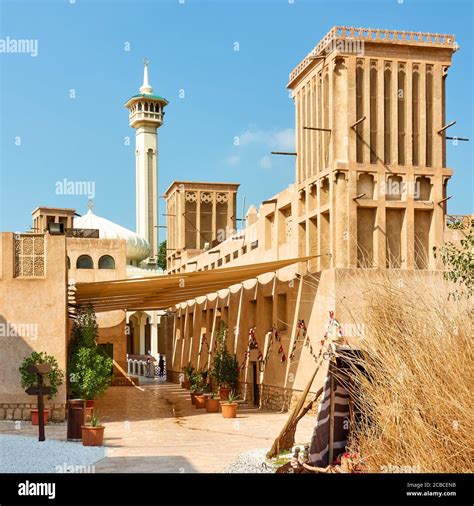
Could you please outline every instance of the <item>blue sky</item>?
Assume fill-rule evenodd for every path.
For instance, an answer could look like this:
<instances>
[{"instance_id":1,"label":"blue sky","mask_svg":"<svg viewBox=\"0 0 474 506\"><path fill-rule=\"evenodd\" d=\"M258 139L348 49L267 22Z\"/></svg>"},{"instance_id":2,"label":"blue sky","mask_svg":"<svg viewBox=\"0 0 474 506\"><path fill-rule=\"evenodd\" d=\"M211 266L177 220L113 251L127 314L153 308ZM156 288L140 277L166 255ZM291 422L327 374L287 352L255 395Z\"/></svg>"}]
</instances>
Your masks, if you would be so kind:
<instances>
[{"instance_id":1,"label":"blue sky","mask_svg":"<svg viewBox=\"0 0 474 506\"><path fill-rule=\"evenodd\" d=\"M473 3L468 0L384 0L362 1L260 0L220 1L192 0L144 1L54 0L14 1L0 0L0 38L38 39L38 55L0 54L1 145L0 150L0 230L24 231L31 226L31 211L38 205L73 207L81 214L86 211L87 195L56 195L57 181L95 181L95 212L134 230L135 226L135 191L134 132L128 125L128 114L122 105L141 86L143 57L150 59L150 80L156 92L169 99L165 124L159 131L159 191L161 195L174 179L241 182L239 208L244 194L247 204L258 204L294 181L294 157L269 157L270 150L292 148L295 109L286 89L288 74L334 24L455 34L462 49L455 54L448 79L447 118L458 122L449 133L472 139L457 146L448 145L448 164L455 172L449 187L449 213L473 213L472 148L473 143ZM240 146L234 146L234 137L240 136Z\"/></svg>"}]
</instances>

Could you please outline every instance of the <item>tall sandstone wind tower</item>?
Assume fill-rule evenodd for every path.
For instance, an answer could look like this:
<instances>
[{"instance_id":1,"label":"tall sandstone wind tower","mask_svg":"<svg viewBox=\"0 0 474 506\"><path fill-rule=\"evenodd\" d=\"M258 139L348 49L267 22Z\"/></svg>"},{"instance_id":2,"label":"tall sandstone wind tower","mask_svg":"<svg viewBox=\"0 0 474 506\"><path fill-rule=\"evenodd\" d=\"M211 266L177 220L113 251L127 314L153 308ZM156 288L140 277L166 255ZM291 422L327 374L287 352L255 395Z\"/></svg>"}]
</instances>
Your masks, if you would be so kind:
<instances>
[{"instance_id":1,"label":"tall sandstone wind tower","mask_svg":"<svg viewBox=\"0 0 474 506\"><path fill-rule=\"evenodd\" d=\"M290 74L288 86L295 101L296 117L296 183L299 194L299 231L304 237L309 231L311 251L316 254L332 253L330 257L320 257L316 269L366 267L416 269L435 269L439 261L433 256L433 248L442 244L446 211L447 183L453 172L446 165L446 133L450 123L446 116L446 80L452 57L457 48L452 35L345 27L337 26L332 29Z\"/></svg>"},{"instance_id":2,"label":"tall sandstone wind tower","mask_svg":"<svg viewBox=\"0 0 474 506\"><path fill-rule=\"evenodd\" d=\"M143 85L139 89L139 94L133 96L126 102L125 106L129 111L129 125L136 130L136 231L150 243L150 257L145 261L151 264L156 264L158 253L158 204L157 185L158 141L157 129L164 123L164 107L169 103L163 97L153 94L153 89L149 83L148 72L148 61L144 60L144 69Z\"/></svg>"}]
</instances>

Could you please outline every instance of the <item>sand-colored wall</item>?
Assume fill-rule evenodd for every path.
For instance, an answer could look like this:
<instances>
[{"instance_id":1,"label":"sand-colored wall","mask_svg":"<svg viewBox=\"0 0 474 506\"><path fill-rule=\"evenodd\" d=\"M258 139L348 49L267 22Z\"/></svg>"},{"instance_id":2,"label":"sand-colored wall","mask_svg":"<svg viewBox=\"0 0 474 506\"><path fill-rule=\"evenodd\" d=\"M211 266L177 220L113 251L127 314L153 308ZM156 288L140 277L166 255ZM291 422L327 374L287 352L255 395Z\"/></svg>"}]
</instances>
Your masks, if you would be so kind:
<instances>
[{"instance_id":1,"label":"sand-colored wall","mask_svg":"<svg viewBox=\"0 0 474 506\"><path fill-rule=\"evenodd\" d=\"M70 262L70 267L68 271L68 283L77 282L75 283L106 281L126 278L126 247L125 240L116 239L66 238L67 252ZM114 358L122 368L126 369L127 336L125 330L125 311L120 310L97 314L97 320L99 327L98 343L113 343ZM76 262L78 257L85 254L89 255L93 261L94 269L76 269ZM105 255L109 255L115 260L115 269L99 269L99 259Z\"/></svg>"},{"instance_id":2,"label":"sand-colored wall","mask_svg":"<svg viewBox=\"0 0 474 506\"><path fill-rule=\"evenodd\" d=\"M0 405L11 404L7 409L12 410L14 405L35 403L37 398L26 395L20 385L20 375L18 369L24 357L29 356L32 351L44 351L56 358L61 369L65 370L66 362L66 241L64 236L56 236L44 235L45 245L45 275L41 277L32 277L26 278L14 277L14 233L0 233L0 322L2 329L0 336L1 361L0 374ZM66 393L64 384L52 403L64 406ZM14 335L7 330L9 325L23 325L24 332ZM12 418L18 419L23 417L15 407L16 411L0 414ZM61 414L64 418L64 408Z\"/></svg>"}]
</instances>

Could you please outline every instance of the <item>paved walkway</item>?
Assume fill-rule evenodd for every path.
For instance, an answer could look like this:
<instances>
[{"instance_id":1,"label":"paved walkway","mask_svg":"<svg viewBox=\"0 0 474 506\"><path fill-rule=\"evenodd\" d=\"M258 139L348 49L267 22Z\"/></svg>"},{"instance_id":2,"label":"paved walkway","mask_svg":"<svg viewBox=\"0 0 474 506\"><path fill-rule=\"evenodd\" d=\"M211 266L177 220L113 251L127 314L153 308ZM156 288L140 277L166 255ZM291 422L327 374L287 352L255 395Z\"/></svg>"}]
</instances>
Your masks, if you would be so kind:
<instances>
[{"instance_id":1,"label":"paved walkway","mask_svg":"<svg viewBox=\"0 0 474 506\"><path fill-rule=\"evenodd\" d=\"M224 419L220 413L210 414L191 405L189 392L174 384L151 380L138 389L130 387L111 387L102 399L96 402L96 408L106 428L104 444L108 447L106 458L95 464L96 472L169 472L174 473L219 472L235 460L240 453L254 449L269 448L289 415L248 408L239 408L238 419ZM299 423L296 438L297 443L309 442L315 418L307 414ZM15 428L14 422L0 422L0 433L37 434L37 428L25 422ZM52 424L47 427L47 438L65 439L66 424Z\"/></svg>"}]
</instances>

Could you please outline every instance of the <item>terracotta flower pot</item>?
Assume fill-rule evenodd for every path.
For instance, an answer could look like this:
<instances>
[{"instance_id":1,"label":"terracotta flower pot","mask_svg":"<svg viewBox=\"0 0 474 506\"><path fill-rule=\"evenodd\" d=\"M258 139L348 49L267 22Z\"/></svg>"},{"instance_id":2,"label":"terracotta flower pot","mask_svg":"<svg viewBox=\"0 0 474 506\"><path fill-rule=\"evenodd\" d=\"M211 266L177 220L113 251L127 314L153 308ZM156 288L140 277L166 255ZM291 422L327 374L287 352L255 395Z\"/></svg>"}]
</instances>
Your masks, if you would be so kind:
<instances>
[{"instance_id":1,"label":"terracotta flower pot","mask_svg":"<svg viewBox=\"0 0 474 506\"><path fill-rule=\"evenodd\" d=\"M191 401L192 405L195 405L195 398L196 394L193 392L191 392Z\"/></svg>"},{"instance_id":2,"label":"terracotta flower pot","mask_svg":"<svg viewBox=\"0 0 474 506\"><path fill-rule=\"evenodd\" d=\"M39 410L37 409L31 409L31 419L32 425L39 425ZM44 416L44 420L45 426L48 422L50 411L49 409L45 409L43 410Z\"/></svg>"},{"instance_id":3,"label":"terracotta flower pot","mask_svg":"<svg viewBox=\"0 0 474 506\"><path fill-rule=\"evenodd\" d=\"M88 422L91 420L92 416L94 410L95 400L86 400L85 411L86 411L85 416L85 421Z\"/></svg>"},{"instance_id":4,"label":"terracotta flower pot","mask_svg":"<svg viewBox=\"0 0 474 506\"><path fill-rule=\"evenodd\" d=\"M219 389L219 396L221 400L228 400L230 392L230 390L229 388L221 387Z\"/></svg>"},{"instance_id":5,"label":"terracotta flower pot","mask_svg":"<svg viewBox=\"0 0 474 506\"><path fill-rule=\"evenodd\" d=\"M205 408L206 398L205 396L201 394L197 394L196 396L195 394L195 405L196 409L203 409Z\"/></svg>"},{"instance_id":6,"label":"terracotta flower pot","mask_svg":"<svg viewBox=\"0 0 474 506\"><path fill-rule=\"evenodd\" d=\"M82 436L83 446L102 446L103 444L104 433L105 427L101 426L95 427L82 425Z\"/></svg>"},{"instance_id":7,"label":"terracotta flower pot","mask_svg":"<svg viewBox=\"0 0 474 506\"><path fill-rule=\"evenodd\" d=\"M237 414L237 410L238 404L236 403L221 403L222 414L224 418L236 418Z\"/></svg>"},{"instance_id":8,"label":"terracotta flower pot","mask_svg":"<svg viewBox=\"0 0 474 506\"><path fill-rule=\"evenodd\" d=\"M206 412L209 413L215 413L219 412L220 401L217 399L206 398L205 403Z\"/></svg>"}]
</instances>

